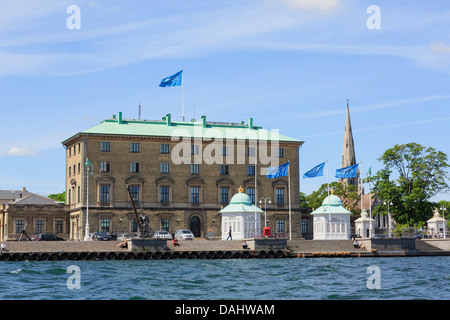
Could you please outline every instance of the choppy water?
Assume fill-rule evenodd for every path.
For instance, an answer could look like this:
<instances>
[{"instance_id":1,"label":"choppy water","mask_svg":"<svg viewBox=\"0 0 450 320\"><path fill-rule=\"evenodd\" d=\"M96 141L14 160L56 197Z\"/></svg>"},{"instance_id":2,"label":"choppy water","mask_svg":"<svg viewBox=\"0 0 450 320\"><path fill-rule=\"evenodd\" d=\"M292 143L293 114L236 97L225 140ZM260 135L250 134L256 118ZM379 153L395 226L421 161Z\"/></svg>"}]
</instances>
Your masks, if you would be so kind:
<instances>
[{"instance_id":1,"label":"choppy water","mask_svg":"<svg viewBox=\"0 0 450 320\"><path fill-rule=\"evenodd\" d=\"M0 299L40 299L62 299L66 300L87 299L105 300L154 299L200 300L217 299L273 300L310 299L450 299L450 257L410 257L406 258L341 258L287 259L192 260L58 261L34 261L0 262ZM380 289L368 288L367 280L373 273L367 273L370 266L377 266L379 271ZM79 273L67 273L69 266L79 266ZM79 283L79 289L68 289L68 278L69 286ZM78 282L70 277L80 276Z\"/></svg>"}]
</instances>

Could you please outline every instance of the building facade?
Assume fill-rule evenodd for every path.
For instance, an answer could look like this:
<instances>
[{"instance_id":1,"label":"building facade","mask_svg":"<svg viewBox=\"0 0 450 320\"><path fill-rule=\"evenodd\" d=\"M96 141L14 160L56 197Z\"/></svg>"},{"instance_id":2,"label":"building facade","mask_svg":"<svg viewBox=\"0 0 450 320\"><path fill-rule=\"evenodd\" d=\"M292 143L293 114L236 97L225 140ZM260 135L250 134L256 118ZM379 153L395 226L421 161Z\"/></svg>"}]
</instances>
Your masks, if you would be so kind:
<instances>
[{"instance_id":1,"label":"building facade","mask_svg":"<svg viewBox=\"0 0 450 320\"><path fill-rule=\"evenodd\" d=\"M76 134L62 142L66 149L66 204L69 214L69 239L84 239L87 221L91 233L102 231L114 233L136 233L137 227L130 194L138 212L148 215L151 232L162 229L172 233L179 229L191 229L196 236L219 239L221 235L221 209L227 206L240 185L253 201L258 204L260 197L270 197L273 203L267 205L268 226L280 234L289 232L288 191L288 177L273 179L264 178L267 167L290 162L292 229L292 237L301 237L302 222L299 200L299 148L303 142L253 125L253 118L247 123L229 123L207 122L205 115L200 122L172 122L170 113L158 121L123 119L120 113L94 127Z\"/></svg>"},{"instance_id":2,"label":"building facade","mask_svg":"<svg viewBox=\"0 0 450 320\"><path fill-rule=\"evenodd\" d=\"M69 233L69 220L64 204L42 196L29 192L24 188L21 190L0 190L0 241L27 239L21 231L25 230L27 235L31 237L33 235L43 233L51 233L63 238L67 238Z\"/></svg>"}]
</instances>

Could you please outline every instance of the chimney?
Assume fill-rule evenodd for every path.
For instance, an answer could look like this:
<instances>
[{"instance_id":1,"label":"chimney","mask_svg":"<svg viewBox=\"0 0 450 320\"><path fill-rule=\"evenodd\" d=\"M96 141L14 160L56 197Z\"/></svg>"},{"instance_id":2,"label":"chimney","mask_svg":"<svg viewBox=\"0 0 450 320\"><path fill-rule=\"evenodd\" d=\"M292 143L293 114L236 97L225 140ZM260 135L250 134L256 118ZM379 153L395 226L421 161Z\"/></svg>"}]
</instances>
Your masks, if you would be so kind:
<instances>
[{"instance_id":1,"label":"chimney","mask_svg":"<svg viewBox=\"0 0 450 320\"><path fill-rule=\"evenodd\" d=\"M122 114L122 112L119 112L118 115L118 123L121 124L123 123Z\"/></svg>"},{"instance_id":2,"label":"chimney","mask_svg":"<svg viewBox=\"0 0 450 320\"><path fill-rule=\"evenodd\" d=\"M25 192L27 191L25 186L24 188L23 186L22 191Z\"/></svg>"},{"instance_id":3,"label":"chimney","mask_svg":"<svg viewBox=\"0 0 450 320\"><path fill-rule=\"evenodd\" d=\"M252 129L253 129L253 118L249 118L249 128Z\"/></svg>"},{"instance_id":4,"label":"chimney","mask_svg":"<svg viewBox=\"0 0 450 320\"><path fill-rule=\"evenodd\" d=\"M204 115L200 118L202 118L202 127L205 128L206 128L206 116Z\"/></svg>"}]
</instances>

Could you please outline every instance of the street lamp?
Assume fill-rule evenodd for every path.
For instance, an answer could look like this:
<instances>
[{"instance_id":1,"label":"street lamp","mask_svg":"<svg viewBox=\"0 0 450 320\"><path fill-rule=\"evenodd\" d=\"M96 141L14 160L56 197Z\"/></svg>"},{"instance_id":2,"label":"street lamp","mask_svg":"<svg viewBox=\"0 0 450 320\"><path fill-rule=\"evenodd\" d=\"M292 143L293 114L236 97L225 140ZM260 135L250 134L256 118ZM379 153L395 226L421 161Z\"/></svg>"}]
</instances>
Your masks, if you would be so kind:
<instances>
[{"instance_id":1,"label":"street lamp","mask_svg":"<svg viewBox=\"0 0 450 320\"><path fill-rule=\"evenodd\" d=\"M445 216L445 212L446 208L447 207L443 206L439 209L441 209L443 213L443 231L444 239L446 239L446 231Z\"/></svg>"},{"instance_id":2,"label":"street lamp","mask_svg":"<svg viewBox=\"0 0 450 320\"><path fill-rule=\"evenodd\" d=\"M266 211L266 207L267 201L270 205L271 204L271 200L270 197L261 197L259 201L259 204L262 204L262 201L264 201L265 207L264 211L265 213L265 229L267 226L267 222Z\"/></svg>"},{"instance_id":3,"label":"street lamp","mask_svg":"<svg viewBox=\"0 0 450 320\"><path fill-rule=\"evenodd\" d=\"M391 218L390 209L390 205L393 205L391 201L388 200L388 202L384 201L384 205L388 204L388 224L389 234L389 238L393 237L392 236L392 227Z\"/></svg>"},{"instance_id":4,"label":"street lamp","mask_svg":"<svg viewBox=\"0 0 450 320\"><path fill-rule=\"evenodd\" d=\"M86 215L85 234L84 241L88 241L92 240L89 235L90 231L89 224L89 174L93 175L94 173L93 166L90 162L88 158L86 158L86 164L85 162L86 172L86 196L87 194L86 201Z\"/></svg>"}]
</instances>

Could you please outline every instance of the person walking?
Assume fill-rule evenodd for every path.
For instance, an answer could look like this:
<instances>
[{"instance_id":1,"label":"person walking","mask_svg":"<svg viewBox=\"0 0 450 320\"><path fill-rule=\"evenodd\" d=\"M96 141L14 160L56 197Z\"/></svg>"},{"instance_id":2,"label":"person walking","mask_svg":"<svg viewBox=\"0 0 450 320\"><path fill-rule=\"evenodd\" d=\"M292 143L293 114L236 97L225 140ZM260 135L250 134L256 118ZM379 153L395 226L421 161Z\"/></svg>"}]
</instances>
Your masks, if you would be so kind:
<instances>
[{"instance_id":1,"label":"person walking","mask_svg":"<svg viewBox=\"0 0 450 320\"><path fill-rule=\"evenodd\" d=\"M4 251L6 251L6 244L7 243L3 242L1 244L1 249L2 253Z\"/></svg>"},{"instance_id":2,"label":"person walking","mask_svg":"<svg viewBox=\"0 0 450 320\"><path fill-rule=\"evenodd\" d=\"M232 239L232 231L231 226L229 227L228 236L226 240L230 239L231 241Z\"/></svg>"}]
</instances>

